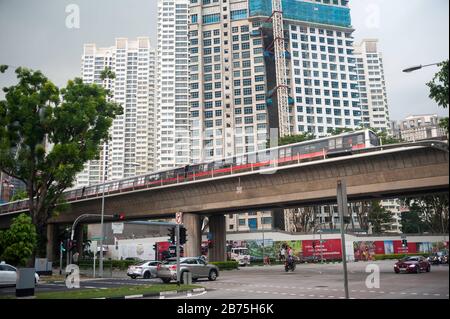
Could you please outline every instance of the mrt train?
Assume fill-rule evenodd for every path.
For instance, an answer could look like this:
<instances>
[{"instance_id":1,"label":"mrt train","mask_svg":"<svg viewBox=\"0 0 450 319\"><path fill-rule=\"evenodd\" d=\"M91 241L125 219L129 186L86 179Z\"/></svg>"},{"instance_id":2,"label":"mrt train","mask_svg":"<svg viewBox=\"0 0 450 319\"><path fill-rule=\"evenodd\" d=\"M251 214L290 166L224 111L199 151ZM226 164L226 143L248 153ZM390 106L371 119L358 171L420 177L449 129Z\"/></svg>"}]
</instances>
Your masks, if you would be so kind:
<instances>
[{"instance_id":1,"label":"mrt train","mask_svg":"<svg viewBox=\"0 0 450 319\"><path fill-rule=\"evenodd\" d=\"M135 177L113 181L102 184L65 191L65 198L69 201L98 196L102 194L111 194L174 184L233 174L259 170L275 166L282 166L335 157L350 155L356 150L380 146L379 137L372 131L368 129L359 131L297 143L230 157L207 163L194 164Z\"/></svg>"}]
</instances>

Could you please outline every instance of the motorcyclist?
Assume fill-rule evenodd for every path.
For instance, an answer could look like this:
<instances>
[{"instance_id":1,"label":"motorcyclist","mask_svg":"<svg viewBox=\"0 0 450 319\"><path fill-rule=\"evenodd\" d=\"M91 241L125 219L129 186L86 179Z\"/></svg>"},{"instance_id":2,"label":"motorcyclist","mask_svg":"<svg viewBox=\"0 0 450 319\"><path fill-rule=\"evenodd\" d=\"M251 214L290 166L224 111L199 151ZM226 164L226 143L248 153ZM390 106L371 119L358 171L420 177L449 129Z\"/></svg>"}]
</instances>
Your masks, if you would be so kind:
<instances>
[{"instance_id":1,"label":"motorcyclist","mask_svg":"<svg viewBox=\"0 0 450 319\"><path fill-rule=\"evenodd\" d=\"M289 268L292 265L293 261L293 259L292 250L290 246L288 246L287 249L287 261Z\"/></svg>"}]
</instances>

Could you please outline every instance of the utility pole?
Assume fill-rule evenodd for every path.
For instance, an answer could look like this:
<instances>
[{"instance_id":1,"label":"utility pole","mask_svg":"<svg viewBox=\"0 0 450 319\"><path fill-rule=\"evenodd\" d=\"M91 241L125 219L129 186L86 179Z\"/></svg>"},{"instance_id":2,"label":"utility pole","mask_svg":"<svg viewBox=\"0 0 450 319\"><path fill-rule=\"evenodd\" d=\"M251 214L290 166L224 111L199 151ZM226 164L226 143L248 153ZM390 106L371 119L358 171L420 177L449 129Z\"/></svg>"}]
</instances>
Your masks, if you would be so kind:
<instances>
[{"instance_id":1,"label":"utility pole","mask_svg":"<svg viewBox=\"0 0 450 319\"><path fill-rule=\"evenodd\" d=\"M344 216L348 216L347 192L346 188L346 184L345 180L338 180L337 185L337 197L338 207L340 215L341 233L342 256L344 275L344 281L345 295L346 299L349 299L348 276L347 267L346 252L345 231L344 233L345 227L345 223Z\"/></svg>"}]
</instances>

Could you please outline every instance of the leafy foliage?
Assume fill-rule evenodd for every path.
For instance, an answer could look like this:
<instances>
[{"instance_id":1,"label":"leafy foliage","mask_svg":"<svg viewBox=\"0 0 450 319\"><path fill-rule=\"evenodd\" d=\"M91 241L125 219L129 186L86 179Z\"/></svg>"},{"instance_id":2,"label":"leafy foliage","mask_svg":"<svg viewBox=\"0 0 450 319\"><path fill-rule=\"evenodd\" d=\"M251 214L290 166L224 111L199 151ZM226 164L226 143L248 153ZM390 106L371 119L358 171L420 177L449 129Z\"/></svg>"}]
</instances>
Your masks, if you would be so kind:
<instances>
[{"instance_id":1,"label":"leafy foliage","mask_svg":"<svg viewBox=\"0 0 450 319\"><path fill-rule=\"evenodd\" d=\"M438 105L444 108L448 108L449 104L449 59L439 64L441 70L437 73L435 75L432 81L428 82L427 85L429 87L430 91L429 97L434 100L435 100Z\"/></svg>"},{"instance_id":2,"label":"leafy foliage","mask_svg":"<svg viewBox=\"0 0 450 319\"><path fill-rule=\"evenodd\" d=\"M6 93L5 100L0 101L0 169L10 176L25 182L32 222L36 225L39 238L45 237L45 228L47 220L52 217L53 210L60 201L63 191L73 184L76 174L81 172L85 163L98 157L101 145L109 137L108 132L114 118L122 113L122 107L110 101L110 92L97 84L84 84L80 78L68 81L67 86L61 90L39 71L34 71L24 68L16 68L18 84L2 90Z\"/></svg>"},{"instance_id":3,"label":"leafy foliage","mask_svg":"<svg viewBox=\"0 0 450 319\"><path fill-rule=\"evenodd\" d=\"M312 140L315 138L313 134L307 133L301 133L303 134L281 137L279 140L279 146L282 146L291 144L298 143L306 141Z\"/></svg>"},{"instance_id":4,"label":"leafy foliage","mask_svg":"<svg viewBox=\"0 0 450 319\"><path fill-rule=\"evenodd\" d=\"M381 233L383 230L383 224L392 223L393 219L393 215L392 213L381 206L379 201L372 201L368 215L368 222L372 225L373 229L373 233Z\"/></svg>"},{"instance_id":5,"label":"leafy foliage","mask_svg":"<svg viewBox=\"0 0 450 319\"><path fill-rule=\"evenodd\" d=\"M431 195L413 198L409 198L405 200L406 203L409 208L409 213L402 214L402 227L405 227L404 232L412 231L438 233L449 233L449 195L448 194Z\"/></svg>"},{"instance_id":6,"label":"leafy foliage","mask_svg":"<svg viewBox=\"0 0 450 319\"><path fill-rule=\"evenodd\" d=\"M14 201L23 200L21 199L26 199L28 196L27 192L25 190L21 190L17 192L12 196L11 200L12 202Z\"/></svg>"},{"instance_id":7,"label":"leafy foliage","mask_svg":"<svg viewBox=\"0 0 450 319\"><path fill-rule=\"evenodd\" d=\"M13 223L9 229L0 233L0 250L1 254L0 259L14 265L25 266L32 255L37 241L37 237L35 225L32 222L31 218L25 214L22 214L13 219Z\"/></svg>"},{"instance_id":8,"label":"leafy foliage","mask_svg":"<svg viewBox=\"0 0 450 319\"><path fill-rule=\"evenodd\" d=\"M6 65L0 65L0 73L5 73L5 72L8 68L8 66Z\"/></svg>"}]
</instances>

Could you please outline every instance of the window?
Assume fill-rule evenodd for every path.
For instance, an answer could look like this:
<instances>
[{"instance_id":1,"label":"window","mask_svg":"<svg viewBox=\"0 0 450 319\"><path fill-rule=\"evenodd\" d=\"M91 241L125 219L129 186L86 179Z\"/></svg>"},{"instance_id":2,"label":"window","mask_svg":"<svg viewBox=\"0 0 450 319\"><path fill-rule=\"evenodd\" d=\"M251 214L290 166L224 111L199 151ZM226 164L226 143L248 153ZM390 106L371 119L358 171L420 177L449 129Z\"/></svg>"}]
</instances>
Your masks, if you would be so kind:
<instances>
[{"instance_id":1,"label":"window","mask_svg":"<svg viewBox=\"0 0 450 319\"><path fill-rule=\"evenodd\" d=\"M231 20L236 20L243 19L247 18L247 9L240 9L242 10L237 10L231 11Z\"/></svg>"},{"instance_id":2,"label":"window","mask_svg":"<svg viewBox=\"0 0 450 319\"><path fill-rule=\"evenodd\" d=\"M220 22L220 14L218 13L214 14L204 15L203 18L203 24L207 24L216 23Z\"/></svg>"}]
</instances>

